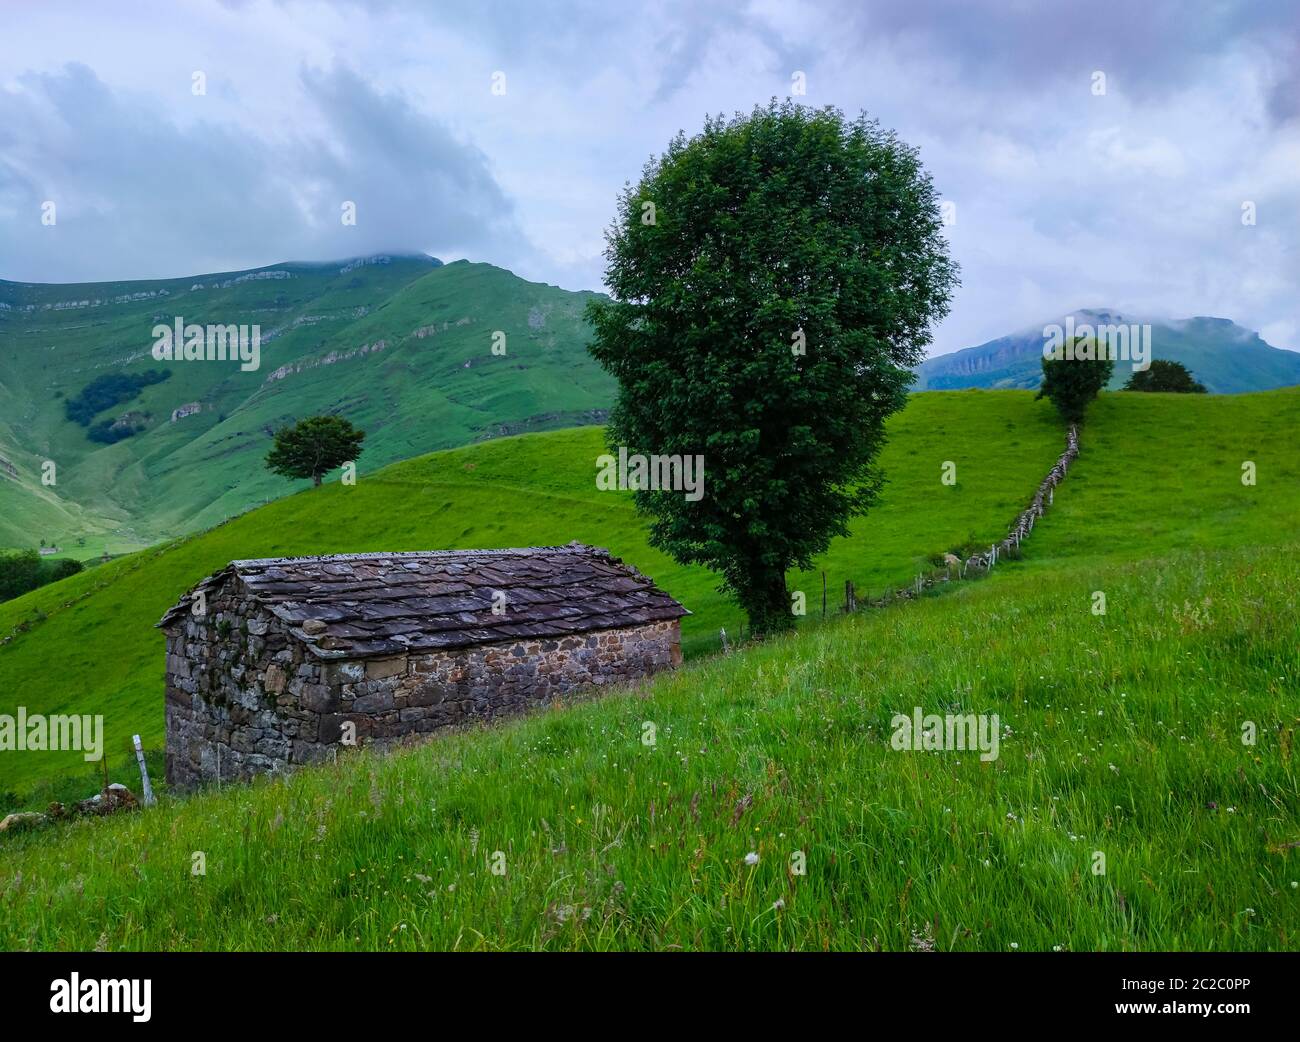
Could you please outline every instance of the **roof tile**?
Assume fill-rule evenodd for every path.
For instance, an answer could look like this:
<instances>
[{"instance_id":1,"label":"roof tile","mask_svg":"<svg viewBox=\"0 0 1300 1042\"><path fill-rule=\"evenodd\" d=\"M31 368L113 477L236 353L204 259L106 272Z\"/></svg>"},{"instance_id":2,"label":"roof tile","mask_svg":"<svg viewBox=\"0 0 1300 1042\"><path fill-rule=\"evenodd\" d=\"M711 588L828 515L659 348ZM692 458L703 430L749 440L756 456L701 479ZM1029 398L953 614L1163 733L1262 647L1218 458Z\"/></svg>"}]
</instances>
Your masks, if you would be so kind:
<instances>
[{"instance_id":1,"label":"roof tile","mask_svg":"<svg viewBox=\"0 0 1300 1042\"><path fill-rule=\"evenodd\" d=\"M235 561L196 586L208 592L230 580L239 581L250 599L269 608L317 657L333 659L362 658L403 652L440 650L514 640L524 636L555 637L678 618L690 613L643 575L601 549L574 543L567 546L518 549L357 554ZM158 623L166 630L190 611L188 592ZM299 627L310 618L326 623L324 632L308 636ZM495 614L496 591L505 592L505 615Z\"/></svg>"}]
</instances>

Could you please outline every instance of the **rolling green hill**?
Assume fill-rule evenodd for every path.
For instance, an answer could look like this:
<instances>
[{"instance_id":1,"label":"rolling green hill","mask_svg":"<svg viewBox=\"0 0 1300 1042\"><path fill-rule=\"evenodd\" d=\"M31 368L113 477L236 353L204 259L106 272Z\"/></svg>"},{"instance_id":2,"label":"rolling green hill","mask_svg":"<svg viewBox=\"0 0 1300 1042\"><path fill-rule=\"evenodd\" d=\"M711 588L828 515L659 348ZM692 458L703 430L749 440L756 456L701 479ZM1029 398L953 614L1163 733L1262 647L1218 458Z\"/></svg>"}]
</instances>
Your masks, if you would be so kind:
<instances>
[{"instance_id":1,"label":"rolling green hill","mask_svg":"<svg viewBox=\"0 0 1300 1042\"><path fill-rule=\"evenodd\" d=\"M553 545L577 540L610 548L649 574L696 614L684 621L684 648L687 654L718 647L720 626L737 638L742 617L716 590L716 578L699 568L682 568L646 545L645 523L632 510L630 494L597 491L595 459L604 451L602 430L591 428L509 438L418 458L363 476L354 487L334 483L271 503L202 534L135 554L0 605L0 649L0 705L24 704L30 712L103 711L109 751L120 765L133 732L140 732L150 747L162 742L162 637L153 625L188 587L233 559L315 553ZM852 538L838 541L824 559L830 610L842 603L845 578L854 580L862 596L909 582L930 556L973 540L986 544L1000 535L1064 446L1052 409L1023 392L992 395L942 394L917 396L894 420L882 462L889 480L880 507L854 525ZM0 789L22 790L63 771L85 774L86 766L76 754L0 757ZM791 586L805 592L810 615L820 615L821 575L791 576ZM957 463L957 485L941 485L941 466L947 460Z\"/></svg>"},{"instance_id":2,"label":"rolling green hill","mask_svg":"<svg viewBox=\"0 0 1300 1042\"><path fill-rule=\"evenodd\" d=\"M531 283L487 264L442 263L425 256L381 255L328 264L285 263L247 271L157 281L67 285L0 283L0 547L32 547L43 541L81 559L125 552L202 529L303 486L267 473L261 463L275 428L305 415L339 411L369 432L359 466L362 473L423 453L506 435L602 422L614 385L587 354L582 310L589 295ZM1220 318L1153 324L1155 355L1183 361L1213 391L1235 392L1300 382L1300 354L1270 348L1254 334ZM928 361L918 371L917 389L1037 387L1041 334L1032 331ZM260 368L245 373L233 362L159 362L150 356L155 324L171 324L178 315L188 323L260 325L263 339ZM79 424L68 415L97 380L140 377L168 372L167 378L99 400ZM91 439L92 427L114 424L139 431L110 444ZM506 355L492 354L494 332L505 333ZM1118 315L1081 311L1094 320ZM1114 385L1127 377L1121 364Z\"/></svg>"},{"instance_id":3,"label":"rolling green hill","mask_svg":"<svg viewBox=\"0 0 1300 1042\"><path fill-rule=\"evenodd\" d=\"M358 468L364 473L410 456L504 434L599 422L612 396L612 382L586 354L582 310L589 295L526 282L489 264L445 264L428 257L380 256L330 264L281 264L251 271L149 282L84 285L32 285L0 282L0 546L34 546L42 539L80 557L128 550L206 527L300 487L266 472L261 464L275 427L306 415L338 410L369 433ZM177 315L196 323L261 325L261 365L249 373L226 361L162 362L151 357L154 324L171 324ZM91 441L88 428L68 418L67 409L97 377L145 374L153 369L172 374L94 413L95 424L124 419L143 430L110 445ZM505 332L505 355L491 353L495 331ZM42 484L43 463L55 462L55 484Z\"/></svg>"},{"instance_id":4,"label":"rolling green hill","mask_svg":"<svg viewBox=\"0 0 1300 1042\"><path fill-rule=\"evenodd\" d=\"M1087 309L1074 313L1077 322L1095 325L1150 323L1152 357L1182 362L1211 393L1242 393L1300 385L1300 352L1279 349L1264 342L1258 334L1223 318L1199 317L1179 321L1144 318L1116 312ZM1036 389L1041 381L1041 356L1045 344L1042 325L980 345L929 359L918 368L915 390L994 389ZM1131 363L1117 360L1111 388L1119 389L1132 374Z\"/></svg>"},{"instance_id":5,"label":"rolling green hill","mask_svg":"<svg viewBox=\"0 0 1300 1042\"><path fill-rule=\"evenodd\" d=\"M1300 784L1296 750L1300 697L1299 391L1234 397L1104 395L1088 419L1080 456L1019 561L930 597L821 624L735 655L706 657L637 688L385 756L345 756L335 765L165 804L150 812L11 837L0 844L0 885L8 884L0 947L75 949L499 949L1294 950L1300 918ZM634 545L639 526L623 504L598 509L565 461L598 445L592 431L511 440L410 461L351 489L331 487L282 501L190 541L106 566L118 574L74 607L56 610L83 577L22 599L52 613L0 652L0 690L25 677L36 700L53 700L57 686L38 677L51 655L84 684L93 669L80 646L161 660L131 636L149 619L135 606L229 555L232 548L343 549L415 546L422 529L465 536L547 534L551 523L608 524L611 542L714 625L727 611L707 598L708 577L669 567ZM895 421L887 465L895 498L833 552L868 576L906 577L908 548L944 547L970 522L950 510L1024 499L1059 446L1051 416L1021 392L919 395ZM998 714L999 756L893 750L892 717L923 711ZM411 504L388 533L363 529L374 505ZM958 459L959 489L938 491L938 458ZM1036 457L1022 492L1006 459ZM82 707L109 697L111 682L78 697ZM511 487L544 509L518 514ZM551 466L534 486L521 463ZM1258 483L1241 483L1243 460L1256 463ZM644 721L656 724L658 742L642 744ZM135 613L138 621L119 629L113 613ZM1107 613L1094 614L1095 591L1107 594ZM192 874L195 851L205 854L206 874ZM499 850L506 874L487 870Z\"/></svg>"},{"instance_id":6,"label":"rolling green hill","mask_svg":"<svg viewBox=\"0 0 1300 1042\"><path fill-rule=\"evenodd\" d=\"M1291 543L1300 537L1300 387L1239 396L1164 394L1104 394L1090 407L1084 440L1085 452L1069 476L1069 495L1059 496L1053 510L1034 531L1035 547L1030 562L1076 558L1130 559L1167 551L1271 546ZM1243 463L1255 463L1255 485L1243 485Z\"/></svg>"}]
</instances>

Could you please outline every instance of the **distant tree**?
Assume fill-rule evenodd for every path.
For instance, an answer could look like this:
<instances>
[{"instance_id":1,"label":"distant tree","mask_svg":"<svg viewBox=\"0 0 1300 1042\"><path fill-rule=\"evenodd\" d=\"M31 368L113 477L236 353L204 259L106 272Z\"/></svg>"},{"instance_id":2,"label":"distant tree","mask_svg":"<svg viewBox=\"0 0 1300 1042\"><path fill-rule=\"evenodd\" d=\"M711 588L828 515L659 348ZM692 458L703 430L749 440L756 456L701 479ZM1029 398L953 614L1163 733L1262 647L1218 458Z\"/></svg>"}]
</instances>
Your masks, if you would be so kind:
<instances>
[{"instance_id":1,"label":"distant tree","mask_svg":"<svg viewBox=\"0 0 1300 1042\"><path fill-rule=\"evenodd\" d=\"M265 459L266 466L273 472L289 478L302 479L311 478L316 486L321 485L324 474L346 462L357 459L362 451L361 444L366 435L344 418L336 416L315 416L303 420L291 427L283 427L274 434L274 446Z\"/></svg>"},{"instance_id":2,"label":"distant tree","mask_svg":"<svg viewBox=\"0 0 1300 1042\"><path fill-rule=\"evenodd\" d=\"M1092 341L1077 341L1072 349L1067 348L1059 358L1044 357L1042 361L1043 380L1035 400L1047 397L1067 422L1077 424L1082 422L1088 405L1108 383L1113 372L1114 362L1111 357L1097 358L1091 357L1095 352L1088 348Z\"/></svg>"},{"instance_id":3,"label":"distant tree","mask_svg":"<svg viewBox=\"0 0 1300 1042\"><path fill-rule=\"evenodd\" d=\"M136 373L111 373L103 374L91 381L76 397L65 402L65 411L67 418L88 427L95 415L113 406L136 397L143 388L169 379L172 375L171 369L149 369Z\"/></svg>"},{"instance_id":4,"label":"distant tree","mask_svg":"<svg viewBox=\"0 0 1300 1042\"><path fill-rule=\"evenodd\" d=\"M37 550L25 550L0 553L0 601L8 600L21 595L41 585L41 560Z\"/></svg>"},{"instance_id":5,"label":"distant tree","mask_svg":"<svg viewBox=\"0 0 1300 1042\"><path fill-rule=\"evenodd\" d=\"M592 301L586 313L595 333L589 351L620 383L607 431L611 446L626 446L629 455L702 456L705 478L701 496L637 487L636 506L651 517L650 542L683 563L702 563L718 571L758 637L794 624L786 571L804 568L874 502L883 479L875 467L887 417L905 404L912 368L923 359L931 324L946 313L957 270L948 256L937 195L914 150L867 119L775 101L744 116L710 118L694 139L680 133L621 196L605 252L611 299Z\"/></svg>"},{"instance_id":6,"label":"distant tree","mask_svg":"<svg viewBox=\"0 0 1300 1042\"><path fill-rule=\"evenodd\" d=\"M56 581L80 573L83 569L83 565L81 561L69 558L65 558L58 561L54 566L52 570L52 581Z\"/></svg>"},{"instance_id":7,"label":"distant tree","mask_svg":"<svg viewBox=\"0 0 1300 1042\"><path fill-rule=\"evenodd\" d=\"M1153 359L1148 370L1134 372L1122 389L1130 391L1185 393L1207 393L1207 388L1196 380L1191 372L1182 364L1175 361L1160 359Z\"/></svg>"}]
</instances>

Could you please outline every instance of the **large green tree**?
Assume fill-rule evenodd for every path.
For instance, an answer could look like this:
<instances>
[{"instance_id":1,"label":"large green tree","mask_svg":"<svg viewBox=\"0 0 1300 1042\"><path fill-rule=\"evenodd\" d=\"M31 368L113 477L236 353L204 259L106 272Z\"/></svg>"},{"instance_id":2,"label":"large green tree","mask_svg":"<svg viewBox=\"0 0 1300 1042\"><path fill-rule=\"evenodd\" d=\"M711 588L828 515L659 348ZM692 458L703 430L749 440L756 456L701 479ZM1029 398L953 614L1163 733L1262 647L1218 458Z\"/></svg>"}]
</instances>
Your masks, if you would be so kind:
<instances>
[{"instance_id":1,"label":"large green tree","mask_svg":"<svg viewBox=\"0 0 1300 1042\"><path fill-rule=\"evenodd\" d=\"M610 443L636 455L702 455L705 479L702 498L664 489L636 491L637 506L651 516L651 542L683 563L701 563L716 569L748 615L752 633L761 635L792 624L786 572L804 567L876 499L882 478L875 466L887 417L904 405L913 367L922 360L932 323L946 313L957 270L948 257L936 193L914 150L872 121L775 101L744 116L710 118L693 139L680 133L621 196L605 252L610 299L592 301L587 313L595 334L589 350L620 384L609 425Z\"/></svg>"},{"instance_id":2,"label":"large green tree","mask_svg":"<svg viewBox=\"0 0 1300 1042\"><path fill-rule=\"evenodd\" d=\"M324 474L346 462L357 460L366 433L354 427L347 419L336 416L315 416L278 430L274 437L274 444L265 461L269 469L285 477L302 479L311 478L316 486L320 486Z\"/></svg>"}]
</instances>

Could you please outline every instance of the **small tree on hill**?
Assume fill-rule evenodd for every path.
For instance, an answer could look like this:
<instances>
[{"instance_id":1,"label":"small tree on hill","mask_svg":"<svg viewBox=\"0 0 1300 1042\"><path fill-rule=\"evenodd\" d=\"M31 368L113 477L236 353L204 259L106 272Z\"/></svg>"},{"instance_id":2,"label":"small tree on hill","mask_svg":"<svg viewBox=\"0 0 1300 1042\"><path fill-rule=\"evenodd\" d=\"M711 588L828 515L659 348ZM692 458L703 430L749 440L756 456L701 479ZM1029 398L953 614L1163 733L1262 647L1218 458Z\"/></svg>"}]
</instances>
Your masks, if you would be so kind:
<instances>
[{"instance_id":1,"label":"small tree on hill","mask_svg":"<svg viewBox=\"0 0 1300 1042\"><path fill-rule=\"evenodd\" d=\"M41 583L41 560L37 550L21 550L10 552L0 553L0 601L9 600L38 587Z\"/></svg>"},{"instance_id":2,"label":"small tree on hill","mask_svg":"<svg viewBox=\"0 0 1300 1042\"><path fill-rule=\"evenodd\" d=\"M1113 372L1114 362L1110 357L1095 358L1094 354L1107 355L1105 351L1092 351L1092 341L1079 341L1057 358L1044 357L1042 361L1043 380L1035 400L1047 397L1056 407L1067 423L1077 424L1082 422L1088 405L1108 383Z\"/></svg>"},{"instance_id":3,"label":"small tree on hill","mask_svg":"<svg viewBox=\"0 0 1300 1042\"><path fill-rule=\"evenodd\" d=\"M1180 362L1161 359L1154 359L1147 370L1133 373L1123 389L1129 391L1185 393L1207 393L1207 388L1196 380L1191 372Z\"/></svg>"},{"instance_id":4,"label":"small tree on hill","mask_svg":"<svg viewBox=\"0 0 1300 1042\"><path fill-rule=\"evenodd\" d=\"M317 416L302 420L293 426L279 429L274 436L274 446L265 459L266 466L273 472L289 478L303 479L311 478L316 486L321 485L324 474L346 462L354 460L360 455L365 433L355 427L347 420L337 416Z\"/></svg>"},{"instance_id":5,"label":"small tree on hill","mask_svg":"<svg viewBox=\"0 0 1300 1042\"><path fill-rule=\"evenodd\" d=\"M80 560L70 558L66 558L58 561L54 566L52 570L52 581L56 581L80 573L84 566Z\"/></svg>"},{"instance_id":6,"label":"small tree on hill","mask_svg":"<svg viewBox=\"0 0 1300 1042\"><path fill-rule=\"evenodd\" d=\"M945 315L957 272L946 251L938 197L915 152L873 121L774 101L746 116L710 119L694 139L680 133L619 199L617 219L607 235L609 300L594 300L586 311L595 335L589 351L620 383L608 428L610 443L638 456L701 456L705 475L701 496L638 485L635 503L653 518L649 541L683 563L701 563L717 570L746 613L756 637L794 624L785 575L791 567L810 568L812 559L874 502L882 480L874 465L884 441L885 418L902 407L933 322Z\"/></svg>"}]
</instances>

